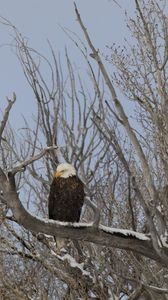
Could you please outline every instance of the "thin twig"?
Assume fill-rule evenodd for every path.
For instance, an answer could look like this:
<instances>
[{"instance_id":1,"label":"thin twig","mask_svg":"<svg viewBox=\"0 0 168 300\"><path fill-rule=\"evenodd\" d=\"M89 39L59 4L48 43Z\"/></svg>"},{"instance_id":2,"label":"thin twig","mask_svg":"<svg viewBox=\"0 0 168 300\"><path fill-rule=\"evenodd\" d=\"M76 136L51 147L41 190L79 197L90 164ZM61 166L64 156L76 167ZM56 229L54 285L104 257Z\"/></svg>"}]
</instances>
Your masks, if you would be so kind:
<instances>
[{"instance_id":1,"label":"thin twig","mask_svg":"<svg viewBox=\"0 0 168 300\"><path fill-rule=\"evenodd\" d=\"M16 95L17 94L13 93L13 98L12 100L8 98L7 97L8 104L4 112L4 114L2 120L0 124L0 140L1 140L3 132L5 128L7 121L8 121L9 113L12 107L16 100Z\"/></svg>"}]
</instances>

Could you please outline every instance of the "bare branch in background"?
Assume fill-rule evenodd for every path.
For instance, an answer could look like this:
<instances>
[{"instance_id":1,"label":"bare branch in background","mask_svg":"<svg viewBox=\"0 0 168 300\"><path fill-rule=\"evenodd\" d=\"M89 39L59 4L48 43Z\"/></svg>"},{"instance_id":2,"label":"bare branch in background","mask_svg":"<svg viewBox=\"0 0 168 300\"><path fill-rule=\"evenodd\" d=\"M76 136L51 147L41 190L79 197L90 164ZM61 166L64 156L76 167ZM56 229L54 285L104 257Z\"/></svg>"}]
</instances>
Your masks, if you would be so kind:
<instances>
[{"instance_id":1,"label":"bare branch in background","mask_svg":"<svg viewBox=\"0 0 168 300\"><path fill-rule=\"evenodd\" d=\"M13 94L13 98L12 100L8 98L7 97L8 105L5 110L4 113L0 126L0 140L2 139L2 135L4 130L9 117L9 113L12 107L16 100L16 96L14 92Z\"/></svg>"},{"instance_id":2,"label":"bare branch in background","mask_svg":"<svg viewBox=\"0 0 168 300\"><path fill-rule=\"evenodd\" d=\"M93 45L86 28L85 27L82 21L76 5L75 3L75 10L77 18L78 21L85 36L87 42L93 53L91 53L91 57L95 59L103 75L105 81L109 89L114 103L117 111L122 121L122 123L131 141L134 146L138 156L141 162L142 167L142 171L144 174L144 178L146 178L147 182L147 186L149 190L151 196L151 200L155 203L158 196L158 194L155 188L152 178L148 163L142 148L129 122L128 118L120 101L118 100L115 89L111 81L103 63L98 52ZM158 235L151 216L150 215L150 210L148 209L149 215L148 213L148 217L150 217L150 220L149 225L151 229L151 233L155 249L159 252ZM156 215L161 225L163 233L164 235L166 232L166 227L164 222L157 211L157 208L153 207L153 211L154 209L156 211ZM144 204L148 206L147 202Z\"/></svg>"},{"instance_id":3,"label":"bare branch in background","mask_svg":"<svg viewBox=\"0 0 168 300\"><path fill-rule=\"evenodd\" d=\"M56 146L52 146L48 147L43 150L38 154L34 156L28 160L24 161L17 166L15 167L11 170L9 172L13 174L11 175L15 175L16 173L24 171L27 166L38 160L44 156L47 152L52 151L58 149L58 147Z\"/></svg>"},{"instance_id":4,"label":"bare branch in background","mask_svg":"<svg viewBox=\"0 0 168 300\"><path fill-rule=\"evenodd\" d=\"M123 47L115 43L107 47L104 54L96 49L82 20L76 5L75 11L84 39L68 29L62 29L86 65L83 69L71 60L67 49L59 55L48 41L49 53L47 58L29 45L28 41L10 21L0 17L1 23L11 29L14 40L11 46L15 52L33 96L33 115L31 121L24 119L16 133L9 119L9 113L15 99L9 101L1 122L0 181L0 221L1 225L0 248L0 295L6 299L24 298L31 299L133 299L167 299L168 227L168 138L167 41L168 18L165 13L164 1L134 1L136 14L129 19L126 14L127 24L135 43L125 40ZM58 163L67 161L75 166L78 175L85 184L86 197L80 223L65 223L48 220L48 200L49 188ZM66 239L65 249L59 253L54 240L54 236Z\"/></svg>"}]
</instances>

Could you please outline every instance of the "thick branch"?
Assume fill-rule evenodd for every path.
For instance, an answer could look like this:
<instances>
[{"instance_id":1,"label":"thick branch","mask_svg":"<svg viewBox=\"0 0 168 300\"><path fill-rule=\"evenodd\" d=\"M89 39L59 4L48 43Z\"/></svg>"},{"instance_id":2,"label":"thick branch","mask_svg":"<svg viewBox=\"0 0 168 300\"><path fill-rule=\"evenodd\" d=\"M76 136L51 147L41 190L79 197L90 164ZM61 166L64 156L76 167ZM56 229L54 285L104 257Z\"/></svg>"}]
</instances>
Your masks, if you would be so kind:
<instances>
[{"instance_id":1,"label":"thick branch","mask_svg":"<svg viewBox=\"0 0 168 300\"><path fill-rule=\"evenodd\" d=\"M42 233L50 235L79 240L86 241L98 244L104 246L118 248L136 252L140 254L160 262L160 263L165 264L165 260L160 257L153 248L151 240L147 236L143 234L139 235L139 234L133 231L127 231L116 229L111 229L107 227L101 225L97 228L91 224L75 223L74 224L55 221L43 219L38 218L30 214L23 206L20 200L16 191L14 190L13 185L10 184L10 179L5 181L5 177L3 177L4 181L0 183L5 186L4 191L4 195L6 202L8 206L12 211L15 218L18 223L28 230L37 233ZM164 256L168 255L168 249L164 249Z\"/></svg>"}]
</instances>

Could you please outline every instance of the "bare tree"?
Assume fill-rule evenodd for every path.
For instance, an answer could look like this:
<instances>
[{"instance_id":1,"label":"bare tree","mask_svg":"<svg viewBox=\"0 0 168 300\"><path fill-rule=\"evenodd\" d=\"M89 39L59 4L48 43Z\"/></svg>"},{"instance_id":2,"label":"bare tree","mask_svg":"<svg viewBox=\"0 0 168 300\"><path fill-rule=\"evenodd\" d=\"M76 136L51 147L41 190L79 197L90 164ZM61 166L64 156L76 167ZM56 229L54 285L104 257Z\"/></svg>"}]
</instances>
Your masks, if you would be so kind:
<instances>
[{"instance_id":1,"label":"bare tree","mask_svg":"<svg viewBox=\"0 0 168 300\"><path fill-rule=\"evenodd\" d=\"M167 203L168 199L167 164L167 113L167 99L168 21L165 1L147 0L135 0L136 10L136 18L126 20L135 44L126 43L125 47L109 46L107 55L101 54L95 47L76 6L75 11L78 23L84 36L84 41L80 41L74 34L67 32L71 40L79 50L84 58L88 69L88 89L86 82L70 60L67 50L65 51L66 65L66 73L62 69L60 61L50 43L51 56L50 60L31 48L16 28L6 20L0 20L13 29L15 36L14 48L28 83L34 94L34 116L30 125L26 119L17 134L9 123L9 114L16 100L16 95L9 99L0 124L0 188L1 192L0 199L1 242L0 292L4 299L167 299L168 290L167 285L168 246L167 237ZM69 224L48 220L47 203L49 188L57 164L63 160L73 164L84 183L87 196L80 224ZM58 253L52 236L66 237L75 242L68 245L65 254ZM112 65L112 74L108 73L106 67L108 63ZM132 120L126 112L130 109L133 115Z\"/></svg>"}]
</instances>

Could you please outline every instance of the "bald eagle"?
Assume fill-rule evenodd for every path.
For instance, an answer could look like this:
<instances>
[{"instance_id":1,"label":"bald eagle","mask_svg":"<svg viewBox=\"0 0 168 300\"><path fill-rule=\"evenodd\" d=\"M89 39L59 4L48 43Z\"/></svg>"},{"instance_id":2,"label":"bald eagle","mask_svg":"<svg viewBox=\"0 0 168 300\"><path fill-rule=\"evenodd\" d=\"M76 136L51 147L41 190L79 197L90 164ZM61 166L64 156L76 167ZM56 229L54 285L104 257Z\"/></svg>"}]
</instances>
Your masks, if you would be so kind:
<instances>
[{"instance_id":1,"label":"bald eagle","mask_svg":"<svg viewBox=\"0 0 168 300\"><path fill-rule=\"evenodd\" d=\"M66 163L62 163L58 165L52 182L50 187L50 191L48 200L48 204L49 218L55 220L66 222L79 222L82 208L84 201L84 185L81 180L77 177L75 168L70 164ZM61 248L61 242L60 245ZM57 245L58 247L58 242Z\"/></svg>"}]
</instances>

